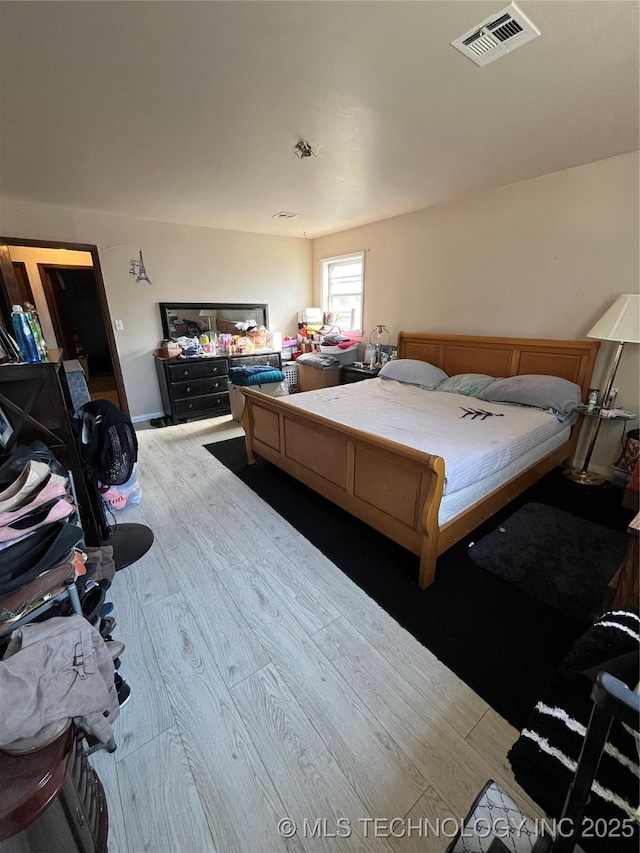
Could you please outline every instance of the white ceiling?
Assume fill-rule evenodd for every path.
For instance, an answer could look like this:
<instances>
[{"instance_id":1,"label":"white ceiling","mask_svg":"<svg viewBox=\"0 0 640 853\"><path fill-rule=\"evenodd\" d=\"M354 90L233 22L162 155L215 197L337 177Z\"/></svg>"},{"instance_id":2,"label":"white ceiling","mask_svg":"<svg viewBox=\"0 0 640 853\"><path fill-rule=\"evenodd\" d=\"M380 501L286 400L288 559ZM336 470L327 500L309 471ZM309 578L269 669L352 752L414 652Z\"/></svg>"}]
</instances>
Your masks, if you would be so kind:
<instances>
[{"instance_id":1,"label":"white ceiling","mask_svg":"<svg viewBox=\"0 0 640 853\"><path fill-rule=\"evenodd\" d=\"M639 4L617 0L520 0L519 7L543 33L541 37L481 69L452 48L448 43L508 4L506 0L445 0L441 2L327 2L253 2L1 2L0 190L8 198L180 223L273 234L313 237L427 207L460 196L638 149ZM319 157L297 160L292 148L302 137L317 149ZM302 214L298 220L278 221L271 216L282 209Z\"/></svg>"}]
</instances>

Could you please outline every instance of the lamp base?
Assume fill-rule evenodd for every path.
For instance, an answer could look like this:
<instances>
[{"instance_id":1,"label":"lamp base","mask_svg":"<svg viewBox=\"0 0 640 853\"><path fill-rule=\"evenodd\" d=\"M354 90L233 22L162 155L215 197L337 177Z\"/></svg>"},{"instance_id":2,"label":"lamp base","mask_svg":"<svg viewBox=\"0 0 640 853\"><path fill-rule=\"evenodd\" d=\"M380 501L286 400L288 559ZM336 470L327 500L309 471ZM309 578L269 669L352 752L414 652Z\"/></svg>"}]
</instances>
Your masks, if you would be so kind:
<instances>
[{"instance_id":1,"label":"lamp base","mask_svg":"<svg viewBox=\"0 0 640 853\"><path fill-rule=\"evenodd\" d=\"M583 485L595 486L604 483L606 478L588 471L582 470L576 468L564 469L564 476L573 482Z\"/></svg>"}]
</instances>

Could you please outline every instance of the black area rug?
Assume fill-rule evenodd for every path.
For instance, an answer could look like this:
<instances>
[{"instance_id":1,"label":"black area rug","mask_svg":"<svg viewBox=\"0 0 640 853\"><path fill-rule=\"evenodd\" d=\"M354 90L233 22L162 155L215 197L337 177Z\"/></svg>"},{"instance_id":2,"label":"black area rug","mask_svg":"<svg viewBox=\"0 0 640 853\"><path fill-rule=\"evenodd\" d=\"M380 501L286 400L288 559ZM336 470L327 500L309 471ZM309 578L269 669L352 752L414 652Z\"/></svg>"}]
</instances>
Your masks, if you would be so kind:
<instances>
[{"instance_id":1,"label":"black area rug","mask_svg":"<svg viewBox=\"0 0 640 853\"><path fill-rule=\"evenodd\" d=\"M621 491L581 486L568 481L559 470L552 472L475 532L438 558L436 581L426 591L417 588L418 558L264 460L247 466L243 438L206 445L206 449L269 504L507 720L519 730L558 665L586 625L537 600L501 578L473 564L467 553L468 541L477 541L523 504L533 501L554 505L607 526L624 529L631 514L620 510Z\"/></svg>"},{"instance_id":2,"label":"black area rug","mask_svg":"<svg viewBox=\"0 0 640 853\"><path fill-rule=\"evenodd\" d=\"M503 578L537 599L579 620L588 621L596 614L602 602L608 583L620 566L626 550L627 537L624 532L604 527L560 509L542 503L532 502L524 505L469 549L469 556L475 564Z\"/></svg>"}]
</instances>

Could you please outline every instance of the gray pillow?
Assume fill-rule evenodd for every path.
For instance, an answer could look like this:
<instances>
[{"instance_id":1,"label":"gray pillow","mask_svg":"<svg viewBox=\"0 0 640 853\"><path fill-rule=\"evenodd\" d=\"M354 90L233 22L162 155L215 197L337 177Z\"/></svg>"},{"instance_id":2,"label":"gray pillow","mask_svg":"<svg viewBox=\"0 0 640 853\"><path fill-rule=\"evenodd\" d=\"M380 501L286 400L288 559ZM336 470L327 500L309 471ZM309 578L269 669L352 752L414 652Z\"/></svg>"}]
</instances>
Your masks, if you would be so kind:
<instances>
[{"instance_id":1,"label":"gray pillow","mask_svg":"<svg viewBox=\"0 0 640 853\"><path fill-rule=\"evenodd\" d=\"M553 376L532 374L516 376L502 379L497 379L478 394L478 399L493 402L503 402L514 403L553 411L562 414L570 414L581 402L581 390L579 385L562 378Z\"/></svg>"},{"instance_id":2,"label":"gray pillow","mask_svg":"<svg viewBox=\"0 0 640 853\"><path fill-rule=\"evenodd\" d=\"M409 384L416 385L429 390L434 388L441 381L447 378L447 374L436 366L424 361L409 359L394 359L386 363L377 375L384 379L390 379Z\"/></svg>"}]
</instances>

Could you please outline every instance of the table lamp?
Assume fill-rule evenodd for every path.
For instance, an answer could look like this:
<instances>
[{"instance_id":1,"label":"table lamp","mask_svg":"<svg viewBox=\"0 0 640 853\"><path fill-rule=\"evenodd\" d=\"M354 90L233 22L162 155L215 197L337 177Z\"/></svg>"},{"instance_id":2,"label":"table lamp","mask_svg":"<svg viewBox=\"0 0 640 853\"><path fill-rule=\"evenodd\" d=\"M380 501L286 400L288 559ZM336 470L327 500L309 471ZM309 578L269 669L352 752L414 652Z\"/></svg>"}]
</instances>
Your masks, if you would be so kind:
<instances>
[{"instance_id":1,"label":"table lamp","mask_svg":"<svg viewBox=\"0 0 640 853\"><path fill-rule=\"evenodd\" d=\"M603 407L611 407L610 395L625 343L640 343L640 294L622 294L588 332L587 337L618 342L618 346L604 393L602 397ZM564 475L574 482L585 485L599 485L606 479L588 471L591 458L597 439L602 419L598 417L582 469L567 469Z\"/></svg>"},{"instance_id":2,"label":"table lamp","mask_svg":"<svg viewBox=\"0 0 640 853\"><path fill-rule=\"evenodd\" d=\"M391 334L384 324L377 324L375 329L370 332L369 339L369 343L370 347L375 347L375 364L371 366L381 367L382 346L391 344Z\"/></svg>"},{"instance_id":3,"label":"table lamp","mask_svg":"<svg viewBox=\"0 0 640 853\"><path fill-rule=\"evenodd\" d=\"M198 316L202 318L206 318L208 322L208 330L211 334L211 316L215 312L208 308L206 309L200 309Z\"/></svg>"}]
</instances>

